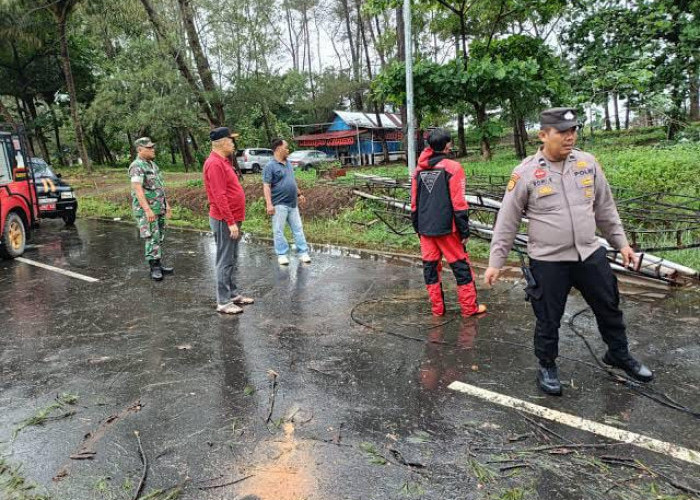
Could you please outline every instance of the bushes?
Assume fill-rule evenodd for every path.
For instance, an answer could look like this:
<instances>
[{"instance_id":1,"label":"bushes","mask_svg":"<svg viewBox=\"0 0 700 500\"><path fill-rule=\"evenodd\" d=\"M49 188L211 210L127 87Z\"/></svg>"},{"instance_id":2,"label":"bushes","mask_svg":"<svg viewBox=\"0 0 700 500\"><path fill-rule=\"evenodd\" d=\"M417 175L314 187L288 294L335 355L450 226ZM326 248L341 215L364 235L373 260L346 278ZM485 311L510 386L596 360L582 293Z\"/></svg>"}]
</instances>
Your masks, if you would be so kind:
<instances>
[{"instance_id":1,"label":"bushes","mask_svg":"<svg viewBox=\"0 0 700 500\"><path fill-rule=\"evenodd\" d=\"M700 156L700 143L679 143L670 147L662 148L647 147L631 149L599 151L596 155L603 167L610 183L615 186L626 187L636 191L649 192L666 192L698 196L700 192L698 185L698 160Z\"/></svg>"}]
</instances>

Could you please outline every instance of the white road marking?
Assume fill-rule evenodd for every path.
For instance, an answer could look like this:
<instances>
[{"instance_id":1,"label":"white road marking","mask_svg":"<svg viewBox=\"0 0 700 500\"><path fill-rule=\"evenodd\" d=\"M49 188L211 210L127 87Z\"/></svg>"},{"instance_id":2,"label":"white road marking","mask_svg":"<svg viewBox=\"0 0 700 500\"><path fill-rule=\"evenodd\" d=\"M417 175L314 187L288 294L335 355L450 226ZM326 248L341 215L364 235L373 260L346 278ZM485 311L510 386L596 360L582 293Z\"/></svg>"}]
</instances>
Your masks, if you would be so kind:
<instances>
[{"instance_id":1,"label":"white road marking","mask_svg":"<svg viewBox=\"0 0 700 500\"><path fill-rule=\"evenodd\" d=\"M14 260L27 264L31 265L52 271L61 274L74 278L82 280L89 282L95 282L99 281L99 279L91 277L49 265L21 257L14 258Z\"/></svg>"},{"instance_id":2,"label":"white road marking","mask_svg":"<svg viewBox=\"0 0 700 500\"><path fill-rule=\"evenodd\" d=\"M464 393L496 404L529 413L533 415L622 442L626 443L700 466L700 452L671 443L662 441L639 434L602 424L573 415L548 408L458 381L454 381L447 388Z\"/></svg>"}]
</instances>

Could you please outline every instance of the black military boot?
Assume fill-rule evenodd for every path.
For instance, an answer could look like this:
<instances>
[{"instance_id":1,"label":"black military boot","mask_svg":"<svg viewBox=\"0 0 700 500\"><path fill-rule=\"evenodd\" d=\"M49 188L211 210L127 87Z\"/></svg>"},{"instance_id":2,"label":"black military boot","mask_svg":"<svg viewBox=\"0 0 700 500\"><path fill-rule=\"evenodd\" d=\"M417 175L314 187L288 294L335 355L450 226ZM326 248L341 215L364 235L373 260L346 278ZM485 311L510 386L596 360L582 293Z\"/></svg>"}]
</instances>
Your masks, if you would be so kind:
<instances>
[{"instance_id":1,"label":"black military boot","mask_svg":"<svg viewBox=\"0 0 700 500\"><path fill-rule=\"evenodd\" d=\"M551 395L562 396L562 389L558 374L558 369L556 366L548 367L539 366L537 374L537 382L540 389L547 394Z\"/></svg>"},{"instance_id":2,"label":"black military boot","mask_svg":"<svg viewBox=\"0 0 700 500\"><path fill-rule=\"evenodd\" d=\"M610 366L624 370L628 375L637 380L643 382L649 382L653 380L653 372L645 365L639 362L628 353L623 356L616 356L607 351L602 360L606 364Z\"/></svg>"},{"instance_id":3,"label":"black military boot","mask_svg":"<svg viewBox=\"0 0 700 500\"><path fill-rule=\"evenodd\" d=\"M158 260L149 260L150 270L150 276L153 280L157 281L161 281L163 278L163 274Z\"/></svg>"},{"instance_id":4,"label":"black military boot","mask_svg":"<svg viewBox=\"0 0 700 500\"><path fill-rule=\"evenodd\" d=\"M174 267L169 267L163 264L161 259L157 259L156 261L159 266L161 270L162 274L172 274L174 271Z\"/></svg>"}]
</instances>

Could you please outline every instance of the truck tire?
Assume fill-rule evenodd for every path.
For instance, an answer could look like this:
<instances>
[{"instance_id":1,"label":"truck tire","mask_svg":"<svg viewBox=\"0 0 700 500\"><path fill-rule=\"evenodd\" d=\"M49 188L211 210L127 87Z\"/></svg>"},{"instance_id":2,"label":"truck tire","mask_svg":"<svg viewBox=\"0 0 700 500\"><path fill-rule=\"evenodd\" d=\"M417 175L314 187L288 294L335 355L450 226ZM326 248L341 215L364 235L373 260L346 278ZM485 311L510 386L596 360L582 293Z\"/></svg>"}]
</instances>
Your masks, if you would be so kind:
<instances>
[{"instance_id":1,"label":"truck tire","mask_svg":"<svg viewBox=\"0 0 700 500\"><path fill-rule=\"evenodd\" d=\"M26 231L24 223L21 217L16 212L10 212L5 221L2 237L2 245L0 245L0 257L9 259L17 257L23 254L26 244Z\"/></svg>"}]
</instances>

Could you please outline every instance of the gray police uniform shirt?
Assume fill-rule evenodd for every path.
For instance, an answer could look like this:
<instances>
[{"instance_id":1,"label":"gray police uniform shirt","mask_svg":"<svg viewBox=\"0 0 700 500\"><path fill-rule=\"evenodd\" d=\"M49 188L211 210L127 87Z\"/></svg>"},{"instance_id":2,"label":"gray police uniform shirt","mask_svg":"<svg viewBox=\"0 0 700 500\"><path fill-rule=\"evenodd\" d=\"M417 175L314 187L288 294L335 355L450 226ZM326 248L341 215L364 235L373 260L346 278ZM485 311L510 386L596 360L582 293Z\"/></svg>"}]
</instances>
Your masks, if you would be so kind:
<instances>
[{"instance_id":1,"label":"gray police uniform shirt","mask_svg":"<svg viewBox=\"0 0 700 500\"><path fill-rule=\"evenodd\" d=\"M264 167L262 175L263 183L270 185L273 205L284 205L294 209L297 205L298 189L291 163L287 160L285 164L273 159Z\"/></svg>"},{"instance_id":2,"label":"gray police uniform shirt","mask_svg":"<svg viewBox=\"0 0 700 500\"><path fill-rule=\"evenodd\" d=\"M528 253L531 258L546 261L573 261L584 260L601 246L596 235L596 226L613 247L618 250L628 244L610 187L599 164L593 155L575 149L563 163L563 169L559 170L539 150L536 154L527 158L513 171L499 212L490 249L489 267L501 268L505 263L523 216L528 219Z\"/></svg>"}]
</instances>

